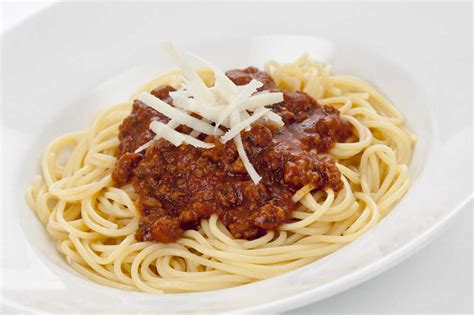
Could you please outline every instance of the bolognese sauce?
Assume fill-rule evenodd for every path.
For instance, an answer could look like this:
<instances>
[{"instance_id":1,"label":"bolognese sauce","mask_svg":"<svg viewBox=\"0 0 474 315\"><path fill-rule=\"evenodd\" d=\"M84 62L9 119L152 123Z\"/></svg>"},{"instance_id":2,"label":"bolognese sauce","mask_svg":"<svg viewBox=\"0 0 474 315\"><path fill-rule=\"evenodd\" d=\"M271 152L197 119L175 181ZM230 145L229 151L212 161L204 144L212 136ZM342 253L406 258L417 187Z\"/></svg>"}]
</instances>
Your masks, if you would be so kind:
<instances>
[{"instance_id":1,"label":"bolognese sauce","mask_svg":"<svg viewBox=\"0 0 474 315\"><path fill-rule=\"evenodd\" d=\"M333 158L325 153L338 142L344 142L351 134L350 124L332 106L322 106L306 93L281 91L284 96L284 101L268 107L281 116L286 125L279 128L269 124L255 123L249 131L242 132L243 145L250 161L262 179L257 185L250 179L233 142L222 143L216 136L199 135L199 139L215 145L210 149L197 148L190 145L175 146L164 139L156 140L145 152L133 153L138 147L154 138L154 133L149 130L150 121L156 120L167 124L169 119L138 100L134 101L131 114L124 120L119 129L118 162L112 177L118 186L131 182L138 196L137 205L141 215L136 238L140 241L173 242L180 238L185 230L198 228L202 219L206 219L215 213L235 238L253 239L263 235L269 230L275 230L282 224L290 221L292 212L297 206L292 200L293 193L309 183L317 189L329 187L337 191L342 188L340 173ZM225 74L237 85L243 85L255 78L264 84L259 90L280 91L270 76L254 67L229 71ZM172 105L172 99L168 93L175 90L169 86L161 86L152 91L153 95ZM192 129L180 125L177 130L188 134Z\"/></svg>"}]
</instances>

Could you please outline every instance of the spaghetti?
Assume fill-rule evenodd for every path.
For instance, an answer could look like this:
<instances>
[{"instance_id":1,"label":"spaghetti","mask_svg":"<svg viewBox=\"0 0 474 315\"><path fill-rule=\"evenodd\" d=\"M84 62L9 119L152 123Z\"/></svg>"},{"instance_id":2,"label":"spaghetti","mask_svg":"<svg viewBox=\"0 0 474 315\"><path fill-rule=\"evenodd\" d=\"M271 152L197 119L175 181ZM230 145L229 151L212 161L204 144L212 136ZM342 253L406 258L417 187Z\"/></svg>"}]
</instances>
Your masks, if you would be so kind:
<instances>
[{"instance_id":1,"label":"spaghetti","mask_svg":"<svg viewBox=\"0 0 474 315\"><path fill-rule=\"evenodd\" d=\"M235 239L214 213L208 220L202 220L198 230L189 229L174 243L138 242L135 237L139 224L139 212L136 207L137 195L130 184L120 188L114 186L112 174L117 162L119 124L130 114L132 103L128 102L114 106L100 113L89 128L56 139L49 144L41 161L42 176L38 175L27 192L27 200L55 242L58 250L75 270L87 278L103 285L117 288L155 293L171 293L213 290L235 286L272 277L305 265L333 252L359 237L387 215L408 189L410 181L408 169L414 137L403 126L403 117L376 89L358 78L347 76L333 76L328 67L313 61L305 55L293 63L283 65L271 60L264 68L280 88L289 91L302 91L317 99L318 104L334 106L351 125L354 133L346 142L336 144L328 153L336 159L343 186L338 192L330 188L314 191L314 187L308 184L295 193L292 199L298 204L290 222L253 240ZM158 85L169 85L179 89L182 77L178 70L163 75L145 85L134 97L145 91L149 92ZM213 85L214 73L209 69L199 70L199 75L209 85Z\"/></svg>"}]
</instances>

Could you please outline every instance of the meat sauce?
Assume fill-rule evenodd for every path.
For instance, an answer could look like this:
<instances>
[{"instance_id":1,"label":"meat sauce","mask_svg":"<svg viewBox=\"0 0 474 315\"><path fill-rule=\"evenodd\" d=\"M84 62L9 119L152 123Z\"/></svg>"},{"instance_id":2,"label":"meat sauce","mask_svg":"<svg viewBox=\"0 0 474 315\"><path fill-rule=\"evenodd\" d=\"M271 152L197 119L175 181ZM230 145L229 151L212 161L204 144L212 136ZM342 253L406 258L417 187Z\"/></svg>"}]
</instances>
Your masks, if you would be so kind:
<instances>
[{"instance_id":1,"label":"meat sauce","mask_svg":"<svg viewBox=\"0 0 474 315\"><path fill-rule=\"evenodd\" d=\"M251 162L262 179L257 185L252 182L239 156L233 141L222 144L217 137L201 135L200 140L215 144L211 149L196 148L190 145L175 146L163 139L157 140L142 154L133 153L138 147L152 139L154 135L149 129L150 121L157 120L166 123L169 119L138 100L134 101L132 112L121 124L119 134L118 162L112 177L118 186L131 182L138 196L137 207L142 212L136 238L140 241L173 242L180 238L185 230L198 228L202 219L208 219L214 212L235 238L253 239L265 234L267 230L277 229L280 225L291 220L291 214L297 205L290 200L295 192L307 184L314 184L317 190L328 186L337 191L343 188L339 172L332 157L324 154L338 142L344 142L351 134L350 124L333 107L320 105L308 95L302 92L283 92L285 101L271 106L272 110L279 114L285 122L285 126L280 128L260 123L254 124L250 131L241 133L244 147ZM242 85L256 79L264 83L260 90L280 91L269 74L252 67L229 71L225 74L236 84ZM170 104L172 100L168 93L174 89L168 86L161 86L152 91L153 95ZM187 126L178 126L181 132L187 133L191 131Z\"/></svg>"}]
</instances>

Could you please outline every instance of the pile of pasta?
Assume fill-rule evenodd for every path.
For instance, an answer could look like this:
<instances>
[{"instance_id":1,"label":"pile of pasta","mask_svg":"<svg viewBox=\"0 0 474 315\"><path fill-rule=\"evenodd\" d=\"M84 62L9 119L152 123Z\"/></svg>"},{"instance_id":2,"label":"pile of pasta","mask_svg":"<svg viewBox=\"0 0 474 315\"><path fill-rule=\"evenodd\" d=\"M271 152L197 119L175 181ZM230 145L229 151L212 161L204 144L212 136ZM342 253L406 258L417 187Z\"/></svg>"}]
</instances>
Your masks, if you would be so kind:
<instances>
[{"instance_id":1,"label":"pile of pasta","mask_svg":"<svg viewBox=\"0 0 474 315\"><path fill-rule=\"evenodd\" d=\"M391 103L368 83L356 77L331 75L330 66L319 64L305 55L290 64L280 64L275 61L266 62L265 71L270 74L280 88L290 91L305 91L321 104L336 107L352 126L354 135L344 143L338 143L329 152L336 160L342 175L343 188L337 192L330 189L315 191L311 185L305 186L294 195L293 199L299 206L291 221L255 240L234 239L215 214L202 222L199 230L187 230L176 243L168 244L136 241L135 237L140 215L135 206L136 196L131 186L115 187L111 175L117 161L118 127L129 114L135 96L165 83L179 89L182 82L180 72L174 71L162 75L146 84L130 101L111 107L101 112L87 129L66 135L52 141L46 149L41 162L41 172L27 192L27 201L54 240L57 248L72 268L84 277L103 285L117 288L155 293L167 293L205 291L231 287L273 277L310 263L335 251L359 237L387 215L409 188L410 180L408 167L415 138L404 127L404 119ZM199 74L208 85L212 85L214 78L212 69L200 69Z\"/></svg>"}]
</instances>

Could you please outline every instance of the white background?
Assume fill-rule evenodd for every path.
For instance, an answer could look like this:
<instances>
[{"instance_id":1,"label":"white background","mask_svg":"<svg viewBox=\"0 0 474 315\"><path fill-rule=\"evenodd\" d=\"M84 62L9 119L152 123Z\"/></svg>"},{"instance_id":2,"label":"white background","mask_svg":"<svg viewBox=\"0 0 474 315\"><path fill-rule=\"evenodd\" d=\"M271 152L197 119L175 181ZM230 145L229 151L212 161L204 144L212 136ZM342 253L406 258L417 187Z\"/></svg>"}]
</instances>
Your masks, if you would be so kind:
<instances>
[{"instance_id":1,"label":"white background","mask_svg":"<svg viewBox=\"0 0 474 315\"><path fill-rule=\"evenodd\" d=\"M426 313L457 313L472 314L472 221L473 217L472 212L473 206L471 201L465 208L449 225L441 236L415 255L394 268L371 280L348 291L322 301L294 311L290 314L318 314L393 313L399 314ZM1 15L2 31L6 31L37 11L48 6L49 3L3 2ZM3 313L12 313L13 310L3 309Z\"/></svg>"}]
</instances>

